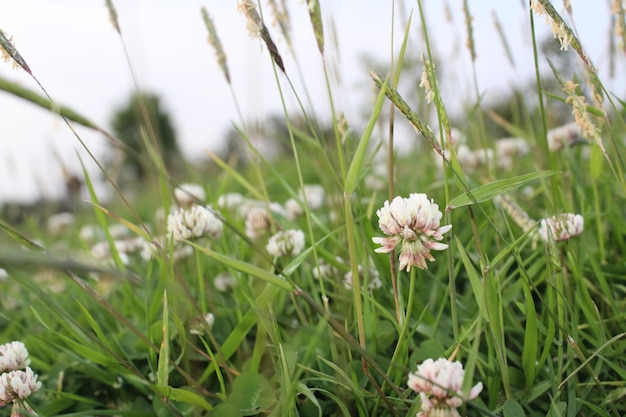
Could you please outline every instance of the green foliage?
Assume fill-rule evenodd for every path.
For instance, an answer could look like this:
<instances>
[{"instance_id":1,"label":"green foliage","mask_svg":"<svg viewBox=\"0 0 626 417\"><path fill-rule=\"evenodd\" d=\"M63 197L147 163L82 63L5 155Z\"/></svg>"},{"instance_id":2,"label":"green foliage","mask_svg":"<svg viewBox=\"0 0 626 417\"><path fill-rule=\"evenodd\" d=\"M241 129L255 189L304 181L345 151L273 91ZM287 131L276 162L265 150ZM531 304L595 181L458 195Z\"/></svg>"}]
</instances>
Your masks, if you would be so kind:
<instances>
[{"instance_id":1,"label":"green foliage","mask_svg":"<svg viewBox=\"0 0 626 417\"><path fill-rule=\"evenodd\" d=\"M117 415L122 416L415 416L422 408L417 394L407 387L408 374L426 359L453 358L465 366L464 393L480 381L485 386L477 398L466 401L458 413L469 416L620 416L625 414L626 380L626 316L624 312L626 232L624 217L624 125L616 114L624 109L586 109L611 143L610 165L594 143L572 144L548 153L546 128L552 103L540 88L536 104L493 118L509 134L519 135L527 146L507 165L497 147L498 131L484 127L482 97L466 104L477 117L468 117L464 132L482 132L480 144L470 139L463 145L472 152L483 146L497 156L471 159L460 146L452 146L451 122L436 84L438 74L432 65L426 73L435 94L433 102L412 103L399 81L417 60L404 56L411 28L408 22L398 62L389 76L372 75L375 92L366 120L352 125L355 135L337 117L329 130L303 109L299 115L272 122L272 138L281 144L281 155L270 161L250 141L255 129L234 125L250 156L245 167L212 154L214 175L199 182L208 197L201 201L224 229L221 237L195 234L176 242L165 216L199 202L184 203L170 181L171 162L163 157L178 154L173 130L155 95L138 94L116 115L115 132L132 149L130 163L138 173L159 172L157 193L145 186L131 208L101 203L88 175L84 173L94 210L78 214L76 226L53 236L32 223L17 227L0 219L0 265L8 275L0 281L0 342L24 341L43 386L27 400L39 416ZM453 225L442 241L447 244L424 269L398 270L398 251L377 254L372 238L382 236L376 212L388 198L424 192L443 209L442 225ZM386 147L376 137L390 101L420 134L420 146L379 159ZM581 213L586 221L583 233L566 241L541 240L536 221L559 213ZM299 253L273 257L268 249L271 234L294 229L304 232L305 244ZM320 51L324 44L319 9L312 8L310 15ZM95 239L77 231L84 225L96 225L100 233ZM422 30L431 61L428 23L421 14ZM326 192L319 205L314 199L313 182ZM429 107L437 119L425 118L419 107ZM125 226L123 237L113 227ZM64 109L66 117L80 117Z\"/></svg>"}]
</instances>

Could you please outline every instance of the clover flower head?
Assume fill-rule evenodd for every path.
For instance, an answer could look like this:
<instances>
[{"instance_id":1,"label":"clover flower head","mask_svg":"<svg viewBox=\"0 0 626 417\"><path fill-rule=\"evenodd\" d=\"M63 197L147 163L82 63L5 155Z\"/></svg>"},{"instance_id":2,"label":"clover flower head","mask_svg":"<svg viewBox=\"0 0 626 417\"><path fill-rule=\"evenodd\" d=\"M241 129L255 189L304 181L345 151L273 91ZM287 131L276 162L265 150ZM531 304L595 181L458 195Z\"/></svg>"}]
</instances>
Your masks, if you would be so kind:
<instances>
[{"instance_id":1,"label":"clover flower head","mask_svg":"<svg viewBox=\"0 0 626 417\"><path fill-rule=\"evenodd\" d=\"M199 335L205 335L207 327L210 331L215 323L215 316L210 312L206 314L201 318L196 316L191 322L190 325L190 331L189 329L190 334Z\"/></svg>"},{"instance_id":2,"label":"clover flower head","mask_svg":"<svg viewBox=\"0 0 626 417\"><path fill-rule=\"evenodd\" d=\"M499 139L495 144L498 166L503 169L511 169L514 164L515 158L526 155L530 150L528 143L522 138L510 137L512 138L507 138Z\"/></svg>"},{"instance_id":3,"label":"clover flower head","mask_svg":"<svg viewBox=\"0 0 626 417\"><path fill-rule=\"evenodd\" d=\"M538 233L542 240L546 242L554 241L556 242L569 240L572 237L581 234L584 229L584 219L582 215L569 213L562 213L548 218L542 219L539 226Z\"/></svg>"},{"instance_id":4,"label":"clover flower head","mask_svg":"<svg viewBox=\"0 0 626 417\"><path fill-rule=\"evenodd\" d=\"M47 228L49 232L53 235L58 235L68 230L74 225L75 221L75 217L72 213L66 212L62 212L50 216L47 220Z\"/></svg>"},{"instance_id":5,"label":"clover flower head","mask_svg":"<svg viewBox=\"0 0 626 417\"><path fill-rule=\"evenodd\" d=\"M272 236L267 244L266 249L270 255L277 257L281 257L287 255L296 256L301 252L304 247L305 241L304 233L300 230L290 229L291 230L280 231Z\"/></svg>"},{"instance_id":6,"label":"clover flower head","mask_svg":"<svg viewBox=\"0 0 626 417\"><path fill-rule=\"evenodd\" d=\"M299 191L299 195L306 203L311 210L315 210L321 208L324 202L325 195L325 191L323 186L318 184L305 184Z\"/></svg>"},{"instance_id":7,"label":"clover flower head","mask_svg":"<svg viewBox=\"0 0 626 417\"><path fill-rule=\"evenodd\" d=\"M25 370L14 370L9 372L5 372L0 375L0 406L4 406L13 401L17 401L24 400L41 387L41 382L37 382L37 376L30 367L26 367Z\"/></svg>"},{"instance_id":8,"label":"clover flower head","mask_svg":"<svg viewBox=\"0 0 626 417\"><path fill-rule=\"evenodd\" d=\"M29 354L23 342L18 341L15 341L0 345L0 372L7 372L26 368L30 363Z\"/></svg>"},{"instance_id":9,"label":"clover flower head","mask_svg":"<svg viewBox=\"0 0 626 417\"><path fill-rule=\"evenodd\" d=\"M217 206L221 209L227 211L233 211L239 207L243 204L245 200L244 196L239 193L227 193L222 195L218 199Z\"/></svg>"},{"instance_id":10,"label":"clover flower head","mask_svg":"<svg viewBox=\"0 0 626 417\"><path fill-rule=\"evenodd\" d=\"M548 148L552 151L559 151L567 147L572 146L578 143L583 143L587 142L582 137L582 132L577 123L573 122L551 129L547 133Z\"/></svg>"},{"instance_id":11,"label":"clover flower head","mask_svg":"<svg viewBox=\"0 0 626 417\"><path fill-rule=\"evenodd\" d=\"M216 276L213 281L215 289L219 292L225 292L233 288L235 284L235 280L229 273L223 273Z\"/></svg>"},{"instance_id":12,"label":"clover flower head","mask_svg":"<svg viewBox=\"0 0 626 417\"><path fill-rule=\"evenodd\" d=\"M407 386L419 394L421 402L421 412L417 414L418 417L441 416L459 416L456 409L462 406L464 402L476 398L483 388L483 384L479 381L466 395L462 390L465 372L460 361L452 362L445 358L441 358L436 361L429 359L417 366L417 372L409 373Z\"/></svg>"},{"instance_id":13,"label":"clover flower head","mask_svg":"<svg viewBox=\"0 0 626 417\"><path fill-rule=\"evenodd\" d=\"M271 224L271 216L269 210L262 206L253 206L248 209L245 216L245 235L252 239L255 239L263 235L270 230Z\"/></svg>"},{"instance_id":14,"label":"clover flower head","mask_svg":"<svg viewBox=\"0 0 626 417\"><path fill-rule=\"evenodd\" d=\"M204 189L201 185L193 183L183 183L174 189L174 196L177 202L182 206L190 206L198 201L204 201L206 197L206 194Z\"/></svg>"},{"instance_id":15,"label":"clover flower head","mask_svg":"<svg viewBox=\"0 0 626 417\"><path fill-rule=\"evenodd\" d=\"M427 269L426 260L435 261L430 252L432 250L445 250L449 245L439 242L443 238L443 234L451 229L453 225L440 226L442 214L437 205L424 194L412 193L409 198L395 197L392 202L386 201L383 207L376 212L379 218L379 227L389 237L374 237L373 242L382 246L374 250L379 253L388 253L394 251L396 246L400 245L399 268L408 271L414 266L423 269Z\"/></svg>"},{"instance_id":16,"label":"clover flower head","mask_svg":"<svg viewBox=\"0 0 626 417\"><path fill-rule=\"evenodd\" d=\"M197 205L194 205L189 208L181 208L177 209L170 214L167 219L167 229L168 235L172 235L174 242L179 242L184 240L206 236L216 239L221 237L223 230L223 224L209 207Z\"/></svg>"},{"instance_id":17,"label":"clover flower head","mask_svg":"<svg viewBox=\"0 0 626 417\"><path fill-rule=\"evenodd\" d=\"M373 268L369 268L369 272L368 279L369 280L368 287L369 290L376 290L382 288L382 282L380 278L379 274L377 270ZM353 286L353 276L352 271L348 271L344 276L344 287L349 290L352 290ZM365 277L364 274L364 269L362 265L358 265L358 273L362 283Z\"/></svg>"},{"instance_id":18,"label":"clover flower head","mask_svg":"<svg viewBox=\"0 0 626 417\"><path fill-rule=\"evenodd\" d=\"M339 275L339 271L336 267L322 259L321 259L318 265L313 268L313 274L314 278L319 279L327 279ZM342 257L336 256L336 261L341 264L345 263Z\"/></svg>"},{"instance_id":19,"label":"clover flower head","mask_svg":"<svg viewBox=\"0 0 626 417\"><path fill-rule=\"evenodd\" d=\"M299 216L304 213L303 209L298 202L298 201L293 198L289 198L284 204L284 208L287 214L286 217L290 220L294 220Z\"/></svg>"}]
</instances>

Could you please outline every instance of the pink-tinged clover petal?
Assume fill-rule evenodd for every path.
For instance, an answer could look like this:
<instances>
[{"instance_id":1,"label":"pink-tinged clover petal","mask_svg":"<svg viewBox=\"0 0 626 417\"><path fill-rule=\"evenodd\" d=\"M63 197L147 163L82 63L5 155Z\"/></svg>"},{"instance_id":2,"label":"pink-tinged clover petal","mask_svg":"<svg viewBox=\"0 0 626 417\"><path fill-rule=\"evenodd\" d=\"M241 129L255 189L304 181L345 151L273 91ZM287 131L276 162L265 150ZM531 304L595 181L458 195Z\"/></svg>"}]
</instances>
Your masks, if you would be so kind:
<instances>
[{"instance_id":1,"label":"pink-tinged clover petal","mask_svg":"<svg viewBox=\"0 0 626 417\"><path fill-rule=\"evenodd\" d=\"M401 249L399 257L399 269L409 271L413 266L423 269L427 268L426 260L433 262L435 258L430 254L430 250L445 250L449 245L439 242L443 238L443 234L451 229L452 225L440 226L442 214L438 206L433 200L429 200L426 194L412 193L408 198L396 197L390 202L386 201L381 209L376 211L379 218L379 227L388 237L384 238L374 237L373 242L383 246L374 250L379 253L390 253L401 243Z\"/></svg>"}]
</instances>

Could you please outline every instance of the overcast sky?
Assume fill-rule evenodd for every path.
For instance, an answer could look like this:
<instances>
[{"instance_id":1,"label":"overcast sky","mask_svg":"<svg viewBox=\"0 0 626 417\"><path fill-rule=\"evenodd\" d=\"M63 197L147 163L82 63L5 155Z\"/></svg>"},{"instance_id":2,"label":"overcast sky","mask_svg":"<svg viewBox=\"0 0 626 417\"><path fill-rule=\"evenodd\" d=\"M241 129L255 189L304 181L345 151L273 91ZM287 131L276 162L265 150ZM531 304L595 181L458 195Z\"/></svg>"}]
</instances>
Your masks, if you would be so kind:
<instances>
[{"instance_id":1,"label":"overcast sky","mask_svg":"<svg viewBox=\"0 0 626 417\"><path fill-rule=\"evenodd\" d=\"M229 88L218 66L201 17L200 8L204 6L213 18L228 58L233 88L246 119L260 118L264 114L280 112L280 104L271 63L259 41L248 36L244 17L236 13L236 1L218 0L117 0L116 5L123 36L138 85L161 95L166 108L171 111L184 153L193 159L205 155L205 150L218 150L223 136L231 124L239 120ZM1 7L0 28L12 36L18 49L38 79L58 103L70 106L107 129L114 109L125 101L135 87L120 38L111 26L104 0L4 0ZM76 151L87 160L76 139L59 118L0 91L2 134L0 142L0 201L34 199L41 195L56 196L62 191L61 170L51 151L56 151L67 165L80 172ZM372 90L361 58L365 53L383 61L390 56L391 0L321 0L326 32L327 62L338 62L342 83L334 87L335 106L347 114L354 130L361 131L359 116ZM470 0L478 58L476 64L479 89L489 97L533 72L526 0ZM440 52L446 75L440 83L448 86L444 98L450 108L471 98L472 68L467 49L462 0L425 0L430 39ZM293 38L308 90L321 117L329 114L321 62L303 1L287 0L293 21ZM609 23L609 0L572 0L575 24L584 45L610 88L611 82L605 75L608 64L607 41ZM304 98L304 87L284 41L275 27L269 27L300 95ZM496 13L503 25L515 55L516 67L510 67L493 23L492 10ZM396 1L398 11L415 9L411 48L420 54L424 48L420 41L416 1ZM1 64L0 75L36 91L38 87L25 72L12 70L10 64ZM102 137L85 129L77 129L82 139L98 156L107 147ZM396 48L400 45L405 23L396 19ZM337 31L338 51L330 38L331 18ZM452 20L445 19L444 4L449 4ZM536 24L545 35L548 29L541 18ZM562 10L561 0L555 0L555 8ZM283 88L288 88L284 78L279 78ZM288 104L294 104L293 97L288 94ZM624 73L622 61L617 74Z\"/></svg>"}]
</instances>

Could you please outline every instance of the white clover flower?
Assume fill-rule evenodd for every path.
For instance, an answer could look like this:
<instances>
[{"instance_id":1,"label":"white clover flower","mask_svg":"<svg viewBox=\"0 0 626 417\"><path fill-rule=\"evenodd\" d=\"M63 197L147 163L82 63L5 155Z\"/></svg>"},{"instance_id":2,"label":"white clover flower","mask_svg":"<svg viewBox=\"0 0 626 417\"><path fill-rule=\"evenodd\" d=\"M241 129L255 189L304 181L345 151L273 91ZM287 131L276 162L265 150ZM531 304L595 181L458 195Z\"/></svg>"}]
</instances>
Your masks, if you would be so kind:
<instances>
[{"instance_id":1,"label":"white clover flower","mask_svg":"<svg viewBox=\"0 0 626 417\"><path fill-rule=\"evenodd\" d=\"M301 198L305 201L310 210L315 210L320 208L323 206L325 195L325 191L322 185L316 184L306 184L300 189L298 193Z\"/></svg>"},{"instance_id":2,"label":"white clover flower","mask_svg":"<svg viewBox=\"0 0 626 417\"><path fill-rule=\"evenodd\" d=\"M4 268L0 268L0 282L2 282L6 281L8 277L8 273Z\"/></svg>"},{"instance_id":3,"label":"white clover flower","mask_svg":"<svg viewBox=\"0 0 626 417\"><path fill-rule=\"evenodd\" d=\"M126 238L130 236L130 230L128 227L121 223L116 223L109 226L108 227L108 231L112 238L115 239L122 239Z\"/></svg>"},{"instance_id":4,"label":"white clover flower","mask_svg":"<svg viewBox=\"0 0 626 417\"><path fill-rule=\"evenodd\" d=\"M167 219L167 233L173 237L174 242L179 242L184 240L206 236L216 239L221 237L223 230L223 225L210 208L205 206L194 205L189 208L181 208L176 210L169 215Z\"/></svg>"},{"instance_id":5,"label":"white clover flower","mask_svg":"<svg viewBox=\"0 0 626 417\"><path fill-rule=\"evenodd\" d=\"M368 278L369 279L368 288L370 290L374 290L378 289L382 287L382 282L380 279L378 271L376 269L370 268ZM353 287L353 276L352 271L348 271L344 276L344 287L350 291ZM364 269L362 265L358 265L358 272L362 282L364 278Z\"/></svg>"},{"instance_id":6,"label":"white clover flower","mask_svg":"<svg viewBox=\"0 0 626 417\"><path fill-rule=\"evenodd\" d=\"M263 235L269 231L271 226L271 217L269 211L264 207L256 206L249 209L245 217L245 235L252 239L255 239Z\"/></svg>"},{"instance_id":7,"label":"white clover flower","mask_svg":"<svg viewBox=\"0 0 626 417\"><path fill-rule=\"evenodd\" d=\"M442 214L437 205L424 194L413 193L407 198L395 197L391 203L385 201L384 206L376 212L379 218L379 227L388 237L374 237L373 242L383 246L374 250L379 253L388 253L394 251L397 245L401 244L399 259L399 269L409 271L414 266L423 269L427 269L426 260L435 261L430 252L432 250L445 250L449 245L439 242L443 238L443 234L451 229L452 225L440 226Z\"/></svg>"},{"instance_id":8,"label":"white clover flower","mask_svg":"<svg viewBox=\"0 0 626 417\"><path fill-rule=\"evenodd\" d=\"M499 167L503 169L510 169L513 167L515 159L529 153L530 148L527 142L522 138L504 138L496 141L495 146L498 164Z\"/></svg>"},{"instance_id":9,"label":"white clover flower","mask_svg":"<svg viewBox=\"0 0 626 417\"><path fill-rule=\"evenodd\" d=\"M457 159L460 165L469 173L473 172L478 166L477 158L473 151L465 144L461 142L456 149L456 153ZM449 151L447 150L444 152L449 153ZM446 154L447 158L450 157Z\"/></svg>"},{"instance_id":10,"label":"white clover flower","mask_svg":"<svg viewBox=\"0 0 626 417\"><path fill-rule=\"evenodd\" d=\"M218 199L217 206L221 209L225 211L232 211L236 209L241 206L245 199L240 193L228 193L221 195Z\"/></svg>"},{"instance_id":11,"label":"white clover flower","mask_svg":"<svg viewBox=\"0 0 626 417\"><path fill-rule=\"evenodd\" d=\"M231 275L227 273L223 273L216 276L213 281L215 289L219 292L225 292L233 288L235 284L235 282Z\"/></svg>"},{"instance_id":12,"label":"white clover flower","mask_svg":"<svg viewBox=\"0 0 626 417\"><path fill-rule=\"evenodd\" d=\"M582 215L569 213L562 213L551 217L540 220L540 225L538 231L539 236L546 242L555 241L564 241L582 233L584 229L584 219Z\"/></svg>"},{"instance_id":13,"label":"white clover flower","mask_svg":"<svg viewBox=\"0 0 626 417\"><path fill-rule=\"evenodd\" d=\"M193 247L188 245L178 245L174 248L173 257L174 261L178 261L191 257L193 254Z\"/></svg>"},{"instance_id":14,"label":"white clover flower","mask_svg":"<svg viewBox=\"0 0 626 417\"><path fill-rule=\"evenodd\" d=\"M75 217L72 213L66 212L62 212L50 216L47 221L47 228L49 233L53 235L57 235L67 230L74 225L75 221Z\"/></svg>"},{"instance_id":15,"label":"white clover flower","mask_svg":"<svg viewBox=\"0 0 626 417\"><path fill-rule=\"evenodd\" d=\"M476 162L477 166L484 166L491 163L493 161L494 157L494 153L492 149L488 148L481 148L474 151L473 152Z\"/></svg>"},{"instance_id":16,"label":"white clover flower","mask_svg":"<svg viewBox=\"0 0 626 417\"><path fill-rule=\"evenodd\" d=\"M104 231L100 227L96 225L86 224L81 227L79 234L80 239L88 244L91 244L95 242L104 238L105 236Z\"/></svg>"},{"instance_id":17,"label":"white clover flower","mask_svg":"<svg viewBox=\"0 0 626 417\"><path fill-rule=\"evenodd\" d=\"M198 317L194 318L190 324L190 328L189 333L196 335L202 335L206 333L206 327L210 330L213 326L215 321L215 316L210 312L206 314L202 319ZM203 319L204 323L201 323Z\"/></svg>"},{"instance_id":18,"label":"white clover flower","mask_svg":"<svg viewBox=\"0 0 626 417\"><path fill-rule=\"evenodd\" d=\"M24 400L41 387L41 382L37 382L37 376L30 367L26 367L25 370L14 370L9 372L5 372L0 375L0 406L4 406L13 401Z\"/></svg>"},{"instance_id":19,"label":"white clover flower","mask_svg":"<svg viewBox=\"0 0 626 417\"><path fill-rule=\"evenodd\" d=\"M586 142L583 138L581 129L576 122L572 122L549 130L547 133L548 148L552 151L559 151L565 148L580 142Z\"/></svg>"},{"instance_id":20,"label":"white clover flower","mask_svg":"<svg viewBox=\"0 0 626 417\"><path fill-rule=\"evenodd\" d=\"M270 238L266 248L267 252L274 257L280 257L288 255L296 256L301 252L304 247L305 241L304 233L300 230L290 229L291 230L280 231L272 236Z\"/></svg>"},{"instance_id":21,"label":"white clover flower","mask_svg":"<svg viewBox=\"0 0 626 417\"><path fill-rule=\"evenodd\" d=\"M279 215L279 216L287 218L289 214L284 206L277 202L271 202L267 205L271 213Z\"/></svg>"},{"instance_id":22,"label":"white clover flower","mask_svg":"<svg viewBox=\"0 0 626 417\"><path fill-rule=\"evenodd\" d=\"M109 258L110 257L110 253L109 242L107 241L101 241L92 246L90 250L92 255L93 256L98 260L104 260Z\"/></svg>"},{"instance_id":23,"label":"white clover flower","mask_svg":"<svg viewBox=\"0 0 626 417\"><path fill-rule=\"evenodd\" d=\"M315 279L330 278L339 275L339 270L334 266L328 263L324 259L320 259L319 264L313 268L313 275ZM336 256L336 261L342 265L345 261L340 257Z\"/></svg>"},{"instance_id":24,"label":"white clover flower","mask_svg":"<svg viewBox=\"0 0 626 417\"><path fill-rule=\"evenodd\" d=\"M458 361L452 362L445 358L441 358L436 361L429 359L417 366L417 372L409 373L407 386L419 394L421 401L421 412L416 416L420 417L437 416L458 416L456 409L462 406L464 402L476 398L483 388L482 382L477 383L466 395L462 390L465 373L462 364Z\"/></svg>"},{"instance_id":25,"label":"white clover flower","mask_svg":"<svg viewBox=\"0 0 626 417\"><path fill-rule=\"evenodd\" d=\"M285 202L284 207L287 214L286 217L290 220L294 220L304 212L302 208L298 202L294 199L290 198Z\"/></svg>"},{"instance_id":26,"label":"white clover flower","mask_svg":"<svg viewBox=\"0 0 626 417\"><path fill-rule=\"evenodd\" d=\"M153 258L154 254L158 252L157 245L153 242L149 242L145 240L142 239L143 243L139 252L140 257L145 261L149 261Z\"/></svg>"},{"instance_id":27,"label":"white clover flower","mask_svg":"<svg viewBox=\"0 0 626 417\"><path fill-rule=\"evenodd\" d=\"M30 363L30 359L28 359L28 351L23 343L19 341L14 341L12 342L0 345L0 372L7 372L26 368Z\"/></svg>"},{"instance_id":28,"label":"white clover flower","mask_svg":"<svg viewBox=\"0 0 626 417\"><path fill-rule=\"evenodd\" d=\"M204 189L201 185L193 183L184 183L177 187L174 191L174 196L177 202L182 206L189 206L199 201L204 202L206 198L206 194Z\"/></svg>"}]
</instances>

